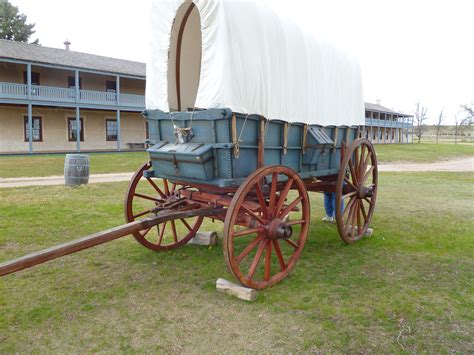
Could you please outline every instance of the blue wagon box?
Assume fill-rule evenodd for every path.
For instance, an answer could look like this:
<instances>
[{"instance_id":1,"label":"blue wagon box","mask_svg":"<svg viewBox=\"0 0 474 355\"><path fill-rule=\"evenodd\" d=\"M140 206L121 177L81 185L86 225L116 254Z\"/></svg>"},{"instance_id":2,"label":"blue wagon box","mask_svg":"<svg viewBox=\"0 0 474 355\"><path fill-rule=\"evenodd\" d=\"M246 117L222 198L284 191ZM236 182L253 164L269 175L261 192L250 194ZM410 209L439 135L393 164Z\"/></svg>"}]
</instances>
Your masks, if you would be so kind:
<instances>
[{"instance_id":1,"label":"blue wagon box","mask_svg":"<svg viewBox=\"0 0 474 355\"><path fill-rule=\"evenodd\" d=\"M146 110L143 114L148 122L150 142L152 145L148 150L153 167L153 177L157 177L191 182L211 184L223 187L239 185L241 181L258 168L258 153L260 136L263 135L263 166L278 164L292 168L304 178L318 177L337 174L341 158L341 146L344 141L347 145L354 140L358 133L358 127L307 125L300 123L291 123L280 120L266 120L258 115L247 115L233 112L229 109L209 109L189 112L174 112L168 113L158 110Z\"/></svg>"}]
</instances>

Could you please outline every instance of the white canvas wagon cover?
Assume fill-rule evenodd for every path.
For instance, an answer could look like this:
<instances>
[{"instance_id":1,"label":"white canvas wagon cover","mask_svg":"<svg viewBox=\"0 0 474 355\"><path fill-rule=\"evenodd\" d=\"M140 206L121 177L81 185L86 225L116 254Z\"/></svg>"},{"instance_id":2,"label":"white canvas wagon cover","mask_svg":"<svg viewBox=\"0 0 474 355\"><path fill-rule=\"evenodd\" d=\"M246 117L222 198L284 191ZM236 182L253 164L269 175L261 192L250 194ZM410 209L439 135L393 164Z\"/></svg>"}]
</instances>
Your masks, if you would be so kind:
<instances>
[{"instance_id":1,"label":"white canvas wagon cover","mask_svg":"<svg viewBox=\"0 0 474 355\"><path fill-rule=\"evenodd\" d=\"M177 110L184 111L190 108L218 108L227 107L236 112L262 115L269 119L279 119L292 122L314 123L324 125L364 125L364 110L360 69L357 61L300 29L296 24L276 13L262 2L241 0L153 0L151 12L151 48L147 68L146 109L159 109L166 112Z\"/></svg>"}]
</instances>

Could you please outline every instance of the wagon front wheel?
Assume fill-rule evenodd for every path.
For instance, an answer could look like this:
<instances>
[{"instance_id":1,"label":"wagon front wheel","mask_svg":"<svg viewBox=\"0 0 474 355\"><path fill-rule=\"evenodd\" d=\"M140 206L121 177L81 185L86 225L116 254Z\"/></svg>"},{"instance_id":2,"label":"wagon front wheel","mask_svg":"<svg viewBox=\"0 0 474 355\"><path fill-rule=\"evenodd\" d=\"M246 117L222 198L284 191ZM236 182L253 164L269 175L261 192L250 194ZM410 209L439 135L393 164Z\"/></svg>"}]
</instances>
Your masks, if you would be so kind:
<instances>
[{"instance_id":1,"label":"wagon front wheel","mask_svg":"<svg viewBox=\"0 0 474 355\"><path fill-rule=\"evenodd\" d=\"M336 187L336 222L339 234L342 240L347 243L351 244L360 239L365 235L373 216L376 201L378 181L378 176L377 161L374 147L368 139L356 139L345 151L343 160L341 164Z\"/></svg>"},{"instance_id":2,"label":"wagon front wheel","mask_svg":"<svg viewBox=\"0 0 474 355\"><path fill-rule=\"evenodd\" d=\"M136 220L154 216L159 210L167 209L179 199L179 190L182 186L171 182L166 179L152 179L145 176L145 172L151 168L151 161L141 167L134 175L131 180L125 198L125 218L127 222L132 222ZM161 223L148 229L136 232L133 235L138 242L148 248L157 251L161 251L170 250L181 246L187 243L197 232L203 220L202 216L191 217L171 220Z\"/></svg>"},{"instance_id":3,"label":"wagon front wheel","mask_svg":"<svg viewBox=\"0 0 474 355\"><path fill-rule=\"evenodd\" d=\"M224 256L229 270L244 286L259 289L271 286L282 280L292 271L301 255L307 237L310 221L310 211L309 200L306 188L303 182L296 172L289 168L282 166L269 166L257 170L244 181L236 192L227 211L224 226Z\"/></svg>"}]
</instances>

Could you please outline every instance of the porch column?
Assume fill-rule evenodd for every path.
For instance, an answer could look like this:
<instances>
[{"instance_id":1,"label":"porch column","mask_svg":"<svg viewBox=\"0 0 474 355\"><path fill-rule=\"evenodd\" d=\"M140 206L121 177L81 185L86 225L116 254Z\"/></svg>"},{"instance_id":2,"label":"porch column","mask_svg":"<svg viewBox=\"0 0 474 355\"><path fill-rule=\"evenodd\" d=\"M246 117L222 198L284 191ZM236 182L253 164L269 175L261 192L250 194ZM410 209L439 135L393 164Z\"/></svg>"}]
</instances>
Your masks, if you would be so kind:
<instances>
[{"instance_id":1,"label":"porch column","mask_svg":"<svg viewBox=\"0 0 474 355\"><path fill-rule=\"evenodd\" d=\"M403 136L405 125L405 119L403 116L402 121L402 128L400 130L401 137L400 141L403 145Z\"/></svg>"},{"instance_id":2,"label":"porch column","mask_svg":"<svg viewBox=\"0 0 474 355\"><path fill-rule=\"evenodd\" d=\"M33 126L32 121L32 105L30 102L28 105L28 134L29 148L29 152L30 154L33 153L33 137L32 130Z\"/></svg>"},{"instance_id":3,"label":"porch column","mask_svg":"<svg viewBox=\"0 0 474 355\"><path fill-rule=\"evenodd\" d=\"M79 88L79 71L75 69L75 91L76 111L76 138L77 152L80 152L80 142L81 132L82 128L80 122L80 109L78 105L80 96L79 98L80 93Z\"/></svg>"},{"instance_id":4,"label":"porch column","mask_svg":"<svg viewBox=\"0 0 474 355\"><path fill-rule=\"evenodd\" d=\"M76 108L76 138L77 152L80 152L81 147L80 146L80 140L82 128L80 122L80 109L77 105Z\"/></svg>"},{"instance_id":5,"label":"porch column","mask_svg":"<svg viewBox=\"0 0 474 355\"><path fill-rule=\"evenodd\" d=\"M120 117L121 119L120 110L118 107L120 107L120 76L116 75L116 97L117 109L116 113L117 129L117 150L121 152L121 124Z\"/></svg>"},{"instance_id":6,"label":"porch column","mask_svg":"<svg viewBox=\"0 0 474 355\"><path fill-rule=\"evenodd\" d=\"M29 153L33 153L33 143L32 122L32 113L31 94L32 90L31 73L31 64L27 64L27 95L29 103L28 104L28 135L29 149Z\"/></svg>"}]
</instances>

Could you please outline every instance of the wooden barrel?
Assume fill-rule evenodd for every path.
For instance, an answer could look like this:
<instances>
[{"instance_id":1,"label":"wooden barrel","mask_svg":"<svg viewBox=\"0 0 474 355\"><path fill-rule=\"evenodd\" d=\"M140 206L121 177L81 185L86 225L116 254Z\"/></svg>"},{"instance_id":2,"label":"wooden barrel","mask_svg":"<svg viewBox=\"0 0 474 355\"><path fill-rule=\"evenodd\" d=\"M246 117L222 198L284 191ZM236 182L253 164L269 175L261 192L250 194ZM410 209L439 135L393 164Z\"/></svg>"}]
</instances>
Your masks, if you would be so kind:
<instances>
[{"instance_id":1,"label":"wooden barrel","mask_svg":"<svg viewBox=\"0 0 474 355\"><path fill-rule=\"evenodd\" d=\"M83 184L87 184L89 180L89 156L82 154L67 154L65 160L64 170L65 186L75 186Z\"/></svg>"}]
</instances>

